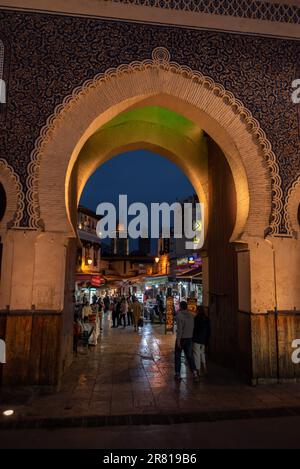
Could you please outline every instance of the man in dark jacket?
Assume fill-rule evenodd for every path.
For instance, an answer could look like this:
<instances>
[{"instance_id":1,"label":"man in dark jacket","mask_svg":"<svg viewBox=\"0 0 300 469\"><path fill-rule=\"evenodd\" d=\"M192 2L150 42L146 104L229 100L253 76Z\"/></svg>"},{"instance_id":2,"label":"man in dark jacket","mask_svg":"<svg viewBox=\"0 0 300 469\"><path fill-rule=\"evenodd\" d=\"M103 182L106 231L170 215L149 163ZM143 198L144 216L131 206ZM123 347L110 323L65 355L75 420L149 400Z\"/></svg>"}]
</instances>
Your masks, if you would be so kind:
<instances>
[{"instance_id":1,"label":"man in dark jacket","mask_svg":"<svg viewBox=\"0 0 300 469\"><path fill-rule=\"evenodd\" d=\"M194 318L193 314L189 312L187 308L187 303L184 301L180 301L180 310L177 316L176 322L177 324L177 332L175 348L175 380L180 382L181 378L180 374L181 368L181 356L183 351L186 357L189 366L193 374L193 378L195 382L198 382L198 375L193 356L193 344L192 340L194 327Z\"/></svg>"},{"instance_id":2,"label":"man in dark jacket","mask_svg":"<svg viewBox=\"0 0 300 469\"><path fill-rule=\"evenodd\" d=\"M204 307L201 305L197 307L197 313L195 317L194 323L193 342L193 352L195 364L198 371L199 377L202 373L202 368L205 375L207 375L207 370L206 357L205 352L209 342L210 334L210 321L205 312Z\"/></svg>"},{"instance_id":3,"label":"man in dark jacket","mask_svg":"<svg viewBox=\"0 0 300 469\"><path fill-rule=\"evenodd\" d=\"M112 328L118 327L120 322L119 320L120 318L120 312L121 300L119 299L114 299L114 301L112 304L112 319L113 323Z\"/></svg>"},{"instance_id":4,"label":"man in dark jacket","mask_svg":"<svg viewBox=\"0 0 300 469\"><path fill-rule=\"evenodd\" d=\"M110 299L108 295L106 293L106 295L103 300L104 306L104 313L105 313L109 311L110 303Z\"/></svg>"}]
</instances>

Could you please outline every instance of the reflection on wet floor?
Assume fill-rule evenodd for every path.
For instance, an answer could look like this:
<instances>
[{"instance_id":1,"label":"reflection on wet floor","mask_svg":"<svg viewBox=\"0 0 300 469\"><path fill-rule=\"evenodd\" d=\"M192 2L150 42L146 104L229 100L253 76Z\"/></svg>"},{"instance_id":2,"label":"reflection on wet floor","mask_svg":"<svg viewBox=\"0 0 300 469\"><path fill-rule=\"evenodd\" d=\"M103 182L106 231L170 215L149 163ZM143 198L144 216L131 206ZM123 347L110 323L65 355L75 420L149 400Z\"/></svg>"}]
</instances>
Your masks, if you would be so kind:
<instances>
[{"instance_id":1,"label":"reflection on wet floor","mask_svg":"<svg viewBox=\"0 0 300 469\"><path fill-rule=\"evenodd\" d=\"M125 415L174 413L240 409L260 409L264 408L299 405L300 401L300 384L252 387L242 383L234 374L210 363L208 378L201 378L200 383L193 383L192 377L182 358L182 380L179 384L174 381L174 347L175 335L165 335L163 325L147 324L137 333L130 327L112 329L110 319L105 317L104 328L97 347L79 348L78 354L65 376L60 391L54 394L42 395L33 394L25 405L17 405L17 414L28 418L54 416L64 417L88 415Z\"/></svg>"}]
</instances>

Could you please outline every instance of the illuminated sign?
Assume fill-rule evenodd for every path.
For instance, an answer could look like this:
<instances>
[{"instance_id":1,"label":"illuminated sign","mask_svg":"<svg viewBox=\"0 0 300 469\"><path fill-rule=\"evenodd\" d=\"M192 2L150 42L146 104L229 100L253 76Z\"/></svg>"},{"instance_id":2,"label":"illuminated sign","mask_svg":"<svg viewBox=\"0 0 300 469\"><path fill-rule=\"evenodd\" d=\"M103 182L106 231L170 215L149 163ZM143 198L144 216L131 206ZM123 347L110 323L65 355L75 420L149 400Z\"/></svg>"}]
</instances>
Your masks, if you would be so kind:
<instances>
[{"instance_id":1,"label":"illuminated sign","mask_svg":"<svg viewBox=\"0 0 300 469\"><path fill-rule=\"evenodd\" d=\"M86 282L91 284L91 286L96 286L94 287L100 286L100 285L105 283L105 279L102 277L98 275L84 274L76 274L76 282Z\"/></svg>"},{"instance_id":2,"label":"illuminated sign","mask_svg":"<svg viewBox=\"0 0 300 469\"><path fill-rule=\"evenodd\" d=\"M91 285L96 287L101 285L101 284L105 283L104 279L103 278L99 276L95 276L93 275L91 279Z\"/></svg>"},{"instance_id":3,"label":"illuminated sign","mask_svg":"<svg viewBox=\"0 0 300 469\"><path fill-rule=\"evenodd\" d=\"M188 257L184 257L182 258L178 258L177 261L177 265L183 265L188 264L189 260L189 258Z\"/></svg>"},{"instance_id":4,"label":"illuminated sign","mask_svg":"<svg viewBox=\"0 0 300 469\"><path fill-rule=\"evenodd\" d=\"M177 261L177 270L179 270L179 268L187 268L192 265L196 267L200 265L201 265L202 261L200 257L195 253L194 255L191 255L187 257L178 258Z\"/></svg>"},{"instance_id":5,"label":"illuminated sign","mask_svg":"<svg viewBox=\"0 0 300 469\"><path fill-rule=\"evenodd\" d=\"M166 305L165 330L165 334L167 334L167 332L174 332L174 301L172 296L168 296L166 301Z\"/></svg>"},{"instance_id":6,"label":"illuminated sign","mask_svg":"<svg viewBox=\"0 0 300 469\"><path fill-rule=\"evenodd\" d=\"M196 315L197 311L197 299L195 298L188 298L187 302L188 304L188 311L195 315Z\"/></svg>"}]
</instances>

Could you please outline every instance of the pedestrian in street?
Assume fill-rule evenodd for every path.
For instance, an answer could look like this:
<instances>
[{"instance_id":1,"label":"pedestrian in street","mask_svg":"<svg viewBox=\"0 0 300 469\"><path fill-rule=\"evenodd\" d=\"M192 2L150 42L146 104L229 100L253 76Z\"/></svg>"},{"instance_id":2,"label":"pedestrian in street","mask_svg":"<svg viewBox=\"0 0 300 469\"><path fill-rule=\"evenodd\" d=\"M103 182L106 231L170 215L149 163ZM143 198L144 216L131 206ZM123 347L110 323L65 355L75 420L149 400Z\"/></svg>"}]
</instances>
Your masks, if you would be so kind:
<instances>
[{"instance_id":1,"label":"pedestrian in street","mask_svg":"<svg viewBox=\"0 0 300 469\"><path fill-rule=\"evenodd\" d=\"M96 304L98 300L97 296L95 293L92 297L92 304Z\"/></svg>"},{"instance_id":2,"label":"pedestrian in street","mask_svg":"<svg viewBox=\"0 0 300 469\"><path fill-rule=\"evenodd\" d=\"M88 301L86 294L84 293L82 297L82 303L83 305L87 303Z\"/></svg>"},{"instance_id":3,"label":"pedestrian in street","mask_svg":"<svg viewBox=\"0 0 300 469\"><path fill-rule=\"evenodd\" d=\"M87 299L83 305L82 311L83 319L86 323L87 322L90 315L92 314L91 307Z\"/></svg>"},{"instance_id":4,"label":"pedestrian in street","mask_svg":"<svg viewBox=\"0 0 300 469\"><path fill-rule=\"evenodd\" d=\"M177 316L177 333L175 347L175 377L176 381L181 381L181 356L183 351L189 366L193 374L194 383L199 381L199 379L193 355L193 341L194 321L194 317L192 313L188 311L187 305L187 301L180 301L180 309Z\"/></svg>"},{"instance_id":5,"label":"pedestrian in street","mask_svg":"<svg viewBox=\"0 0 300 469\"><path fill-rule=\"evenodd\" d=\"M163 301L160 295L157 295L157 302L158 310L159 320L161 324L163 323L164 311L164 306Z\"/></svg>"},{"instance_id":6,"label":"pedestrian in street","mask_svg":"<svg viewBox=\"0 0 300 469\"><path fill-rule=\"evenodd\" d=\"M123 328L127 327L126 326L126 322L128 311L128 304L126 299L123 295L121 302L120 309L120 324L123 320Z\"/></svg>"},{"instance_id":7,"label":"pedestrian in street","mask_svg":"<svg viewBox=\"0 0 300 469\"><path fill-rule=\"evenodd\" d=\"M128 326L132 325L133 323L133 302L131 298L131 296L129 296L127 300L128 306L128 311L127 316Z\"/></svg>"},{"instance_id":8,"label":"pedestrian in street","mask_svg":"<svg viewBox=\"0 0 300 469\"><path fill-rule=\"evenodd\" d=\"M98 338L100 333L99 320L98 305L97 303L93 303L90 305L91 309L91 314L89 317L89 322L92 326L93 328L89 341L89 345L93 345L93 346L97 345Z\"/></svg>"},{"instance_id":9,"label":"pedestrian in street","mask_svg":"<svg viewBox=\"0 0 300 469\"><path fill-rule=\"evenodd\" d=\"M105 295L103 302L104 302L104 313L105 313L109 311L110 303L110 299L108 295L106 293L106 297Z\"/></svg>"},{"instance_id":10,"label":"pedestrian in street","mask_svg":"<svg viewBox=\"0 0 300 469\"><path fill-rule=\"evenodd\" d=\"M137 331L138 331L138 327L140 326L141 322L142 305L141 304L135 296L133 299L132 312L133 310L133 320L134 330Z\"/></svg>"},{"instance_id":11,"label":"pedestrian in street","mask_svg":"<svg viewBox=\"0 0 300 469\"><path fill-rule=\"evenodd\" d=\"M104 330L103 329L102 324L103 326L103 311L104 305L100 297L97 302L98 307L99 319L100 327L100 331Z\"/></svg>"},{"instance_id":12,"label":"pedestrian in street","mask_svg":"<svg viewBox=\"0 0 300 469\"><path fill-rule=\"evenodd\" d=\"M207 315L206 315L204 307L200 304L197 308L197 313L194 320L193 345L193 352L195 364L199 375L203 374L207 375L206 352L206 348L209 344L210 332L211 332L210 325L210 321Z\"/></svg>"},{"instance_id":13,"label":"pedestrian in street","mask_svg":"<svg viewBox=\"0 0 300 469\"><path fill-rule=\"evenodd\" d=\"M75 316L79 317L77 318L83 319L83 315L82 311L83 307L83 304L79 302L76 302L75 307Z\"/></svg>"},{"instance_id":14,"label":"pedestrian in street","mask_svg":"<svg viewBox=\"0 0 300 469\"><path fill-rule=\"evenodd\" d=\"M119 323L120 307L120 302L116 297L111 305L112 311L112 319L113 323L112 328L118 327Z\"/></svg>"}]
</instances>

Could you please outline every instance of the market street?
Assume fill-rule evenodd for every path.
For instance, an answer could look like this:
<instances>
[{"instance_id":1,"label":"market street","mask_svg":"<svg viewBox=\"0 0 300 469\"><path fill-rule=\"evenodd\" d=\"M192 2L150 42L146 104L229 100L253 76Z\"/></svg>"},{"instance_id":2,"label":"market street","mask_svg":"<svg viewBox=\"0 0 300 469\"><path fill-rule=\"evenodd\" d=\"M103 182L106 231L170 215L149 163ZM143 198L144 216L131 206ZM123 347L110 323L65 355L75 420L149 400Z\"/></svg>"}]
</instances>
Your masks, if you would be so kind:
<instances>
[{"instance_id":1,"label":"market street","mask_svg":"<svg viewBox=\"0 0 300 469\"><path fill-rule=\"evenodd\" d=\"M243 382L231 372L213 364L209 365L209 376L201 379L199 384L193 383L190 372L183 367L183 380L179 384L174 381L174 346L175 336L171 334L165 335L163 325L152 325L146 323L142 331L135 333L131 327L111 329L111 319L106 318L104 322L104 330L97 346L87 349L80 347L78 353L65 377L60 391L56 393L48 393L40 388L19 388L14 390L2 389L1 411L12 408L16 413L11 417L0 416L0 425L12 424L16 422L29 427L40 426L62 427L66 426L113 425L123 425L127 422L152 423L190 422L194 421L251 418L267 416L279 417L283 415L299 415L300 383L252 386ZM99 418L92 423L84 419Z\"/></svg>"}]
</instances>

